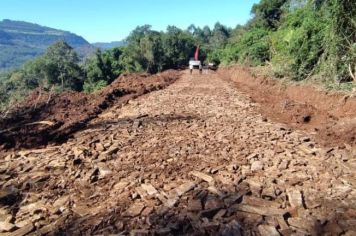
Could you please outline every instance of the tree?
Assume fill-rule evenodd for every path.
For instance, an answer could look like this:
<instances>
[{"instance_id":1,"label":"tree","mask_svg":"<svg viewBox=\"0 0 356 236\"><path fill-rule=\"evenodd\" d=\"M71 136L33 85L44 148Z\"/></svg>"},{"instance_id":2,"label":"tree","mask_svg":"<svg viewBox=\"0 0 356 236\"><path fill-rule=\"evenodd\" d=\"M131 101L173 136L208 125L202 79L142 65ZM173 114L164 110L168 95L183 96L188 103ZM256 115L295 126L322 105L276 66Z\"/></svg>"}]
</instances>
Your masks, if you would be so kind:
<instances>
[{"instance_id":1,"label":"tree","mask_svg":"<svg viewBox=\"0 0 356 236\"><path fill-rule=\"evenodd\" d=\"M95 54L87 59L84 64L83 67L86 77L84 83L84 88L83 86L84 91L90 93L102 88L111 83L124 71L121 64L121 58L123 51L123 49L119 47L116 48L110 49L103 52L98 49Z\"/></svg>"},{"instance_id":2,"label":"tree","mask_svg":"<svg viewBox=\"0 0 356 236\"><path fill-rule=\"evenodd\" d=\"M37 59L31 60L24 64L22 71L23 75L23 77L22 84L23 82L25 88L28 89L34 89L40 86L47 88L50 87L49 81L46 78L46 74L48 70L46 68L46 62L44 58L45 57L38 57Z\"/></svg>"},{"instance_id":3,"label":"tree","mask_svg":"<svg viewBox=\"0 0 356 236\"><path fill-rule=\"evenodd\" d=\"M145 59L146 66L145 68L146 72L153 73L157 73L157 72L162 70L163 68L163 60L164 56L162 46L161 38L159 33L155 32L151 32L151 33L144 36L140 42L141 52L143 56Z\"/></svg>"},{"instance_id":4,"label":"tree","mask_svg":"<svg viewBox=\"0 0 356 236\"><path fill-rule=\"evenodd\" d=\"M348 81L354 79L356 72L356 1L352 0L326 0L319 2L320 9L326 17L330 26L328 34L325 41L326 48L325 50L328 55L328 66L332 68L333 73L338 81Z\"/></svg>"},{"instance_id":5,"label":"tree","mask_svg":"<svg viewBox=\"0 0 356 236\"><path fill-rule=\"evenodd\" d=\"M59 41L50 46L47 50L43 57L45 64L44 70L45 78L50 85L60 85L62 89L68 88L69 89L80 90L82 85L82 72L78 64L79 60L78 56L73 49L67 43L63 41Z\"/></svg>"},{"instance_id":6,"label":"tree","mask_svg":"<svg viewBox=\"0 0 356 236\"><path fill-rule=\"evenodd\" d=\"M164 69L173 68L178 68L186 64L195 49L195 45L194 40L190 34L179 29L177 27L169 26L167 29L167 33L162 34L162 44L164 55Z\"/></svg>"},{"instance_id":7,"label":"tree","mask_svg":"<svg viewBox=\"0 0 356 236\"><path fill-rule=\"evenodd\" d=\"M93 81L91 82L96 82L100 80L106 81L110 84L114 78L112 71L110 58L108 59L104 58L103 53L98 49L93 56L87 59L84 64L84 69L86 76L86 80Z\"/></svg>"},{"instance_id":8,"label":"tree","mask_svg":"<svg viewBox=\"0 0 356 236\"><path fill-rule=\"evenodd\" d=\"M144 25L142 26L137 26L130 34L127 38L127 42L132 43L139 43L140 40L146 35L150 33L152 33L152 26L150 25Z\"/></svg>"},{"instance_id":9,"label":"tree","mask_svg":"<svg viewBox=\"0 0 356 236\"><path fill-rule=\"evenodd\" d=\"M187 31L188 32L192 35L196 35L195 34L197 30L197 28L194 24L190 24L192 25L188 26Z\"/></svg>"},{"instance_id":10,"label":"tree","mask_svg":"<svg viewBox=\"0 0 356 236\"><path fill-rule=\"evenodd\" d=\"M226 27L218 22L215 25L210 39L210 43L213 48L217 48L224 47L226 44L230 35L230 30Z\"/></svg>"},{"instance_id":11,"label":"tree","mask_svg":"<svg viewBox=\"0 0 356 236\"><path fill-rule=\"evenodd\" d=\"M103 56L104 57L104 61L107 61L108 64L109 62L111 66L111 70L113 77L113 79L115 79L123 72L123 68L121 62L121 58L123 54L123 47L117 47L110 50L106 50Z\"/></svg>"},{"instance_id":12,"label":"tree","mask_svg":"<svg viewBox=\"0 0 356 236\"><path fill-rule=\"evenodd\" d=\"M128 45L125 47L121 56L121 64L124 71L131 72L136 72L143 71L151 73L155 73L163 69L163 59L164 57L162 49L161 35L159 32L151 30L151 26L146 25L144 26L138 27L133 31L127 39Z\"/></svg>"},{"instance_id":13,"label":"tree","mask_svg":"<svg viewBox=\"0 0 356 236\"><path fill-rule=\"evenodd\" d=\"M207 44L205 45L209 44L210 39L212 36L212 32L209 26L204 26L202 30L201 31L200 37L199 37L201 42L204 44Z\"/></svg>"},{"instance_id":14,"label":"tree","mask_svg":"<svg viewBox=\"0 0 356 236\"><path fill-rule=\"evenodd\" d=\"M282 15L283 11L283 7L287 2L288 4L288 0L261 0L258 4L254 4L252 8L251 13L254 14L254 17L250 24L260 26L258 27L263 27L274 30L278 28L278 23Z\"/></svg>"}]
</instances>

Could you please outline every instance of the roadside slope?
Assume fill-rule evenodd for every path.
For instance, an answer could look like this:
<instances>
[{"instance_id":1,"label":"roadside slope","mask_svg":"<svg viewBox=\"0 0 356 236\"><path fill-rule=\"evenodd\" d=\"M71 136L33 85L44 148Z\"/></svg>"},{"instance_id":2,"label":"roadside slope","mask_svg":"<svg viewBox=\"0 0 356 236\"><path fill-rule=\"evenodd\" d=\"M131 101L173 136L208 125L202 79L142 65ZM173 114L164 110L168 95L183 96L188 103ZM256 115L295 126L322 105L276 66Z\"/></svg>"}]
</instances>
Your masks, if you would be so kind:
<instances>
[{"instance_id":1,"label":"roadside slope","mask_svg":"<svg viewBox=\"0 0 356 236\"><path fill-rule=\"evenodd\" d=\"M253 76L251 72L248 68L240 66L234 66L219 70L220 77L229 81L233 81L237 89L247 95L253 101L259 105L259 112L267 119L286 124L290 127L306 131L313 134L319 144L326 146L341 146L345 144L355 146L356 144L356 98L340 93L322 91L307 85L292 85L284 86L277 80Z\"/></svg>"}]
</instances>

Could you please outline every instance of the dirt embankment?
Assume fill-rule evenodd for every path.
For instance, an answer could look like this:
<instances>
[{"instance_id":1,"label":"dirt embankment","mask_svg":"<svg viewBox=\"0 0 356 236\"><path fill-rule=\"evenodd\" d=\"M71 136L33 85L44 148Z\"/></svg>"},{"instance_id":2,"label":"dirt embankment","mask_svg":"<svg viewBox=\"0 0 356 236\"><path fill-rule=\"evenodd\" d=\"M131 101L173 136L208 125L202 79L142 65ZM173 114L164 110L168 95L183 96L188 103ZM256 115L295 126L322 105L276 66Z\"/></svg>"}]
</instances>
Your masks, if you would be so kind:
<instances>
[{"instance_id":1,"label":"dirt embankment","mask_svg":"<svg viewBox=\"0 0 356 236\"><path fill-rule=\"evenodd\" d=\"M19 148L32 148L46 145L51 142L62 142L66 140L75 132L86 126L89 121L95 118L105 110L114 104L125 104L130 100L146 93L164 88L176 80L179 76L179 72L171 70L157 75L139 74L122 75L109 86L95 94L89 94L74 92L67 92L56 95L51 95L37 90L32 93L27 100L14 109L5 119L0 120L0 149Z\"/></svg>"},{"instance_id":2,"label":"dirt embankment","mask_svg":"<svg viewBox=\"0 0 356 236\"><path fill-rule=\"evenodd\" d=\"M276 80L253 76L249 69L239 66L224 68L219 70L220 76L225 79L231 80L235 83L239 90L247 94L255 102L259 104L261 113L268 119L286 124L294 128L305 130L315 134L319 143L322 145L332 146L345 145L356 145L356 99L341 93L334 93L323 91L319 91L315 88L304 85L296 86L298 85L283 86L280 82Z\"/></svg>"}]
</instances>

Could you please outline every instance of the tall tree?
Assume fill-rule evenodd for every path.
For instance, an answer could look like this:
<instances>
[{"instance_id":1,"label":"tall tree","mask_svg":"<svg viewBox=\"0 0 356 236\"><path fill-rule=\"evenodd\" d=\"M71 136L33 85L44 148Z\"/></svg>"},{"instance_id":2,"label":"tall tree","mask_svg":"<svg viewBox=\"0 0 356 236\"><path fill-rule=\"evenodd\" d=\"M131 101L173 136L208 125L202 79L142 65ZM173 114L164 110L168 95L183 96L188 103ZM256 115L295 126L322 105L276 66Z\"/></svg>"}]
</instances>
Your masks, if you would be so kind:
<instances>
[{"instance_id":1,"label":"tall tree","mask_svg":"<svg viewBox=\"0 0 356 236\"><path fill-rule=\"evenodd\" d=\"M228 39L230 36L230 30L225 26L217 22L214 27L213 32L212 30L212 35L210 39L210 44L215 48L219 48L225 46L226 42L227 44Z\"/></svg>"},{"instance_id":2,"label":"tall tree","mask_svg":"<svg viewBox=\"0 0 356 236\"><path fill-rule=\"evenodd\" d=\"M182 66L186 64L189 59L189 56L191 56L195 49L195 44L193 39L189 33L183 31L178 28L170 25L167 29L167 33L162 34L162 44L164 55L164 69L173 68L177 68Z\"/></svg>"},{"instance_id":3,"label":"tall tree","mask_svg":"<svg viewBox=\"0 0 356 236\"><path fill-rule=\"evenodd\" d=\"M49 82L47 84L60 85L62 89L69 88L69 89L80 90L82 83L82 72L78 64L79 59L75 51L67 43L63 41L59 41L50 46L47 50L43 57L45 65L42 72L44 72L45 79Z\"/></svg>"},{"instance_id":4,"label":"tall tree","mask_svg":"<svg viewBox=\"0 0 356 236\"><path fill-rule=\"evenodd\" d=\"M111 63L103 58L103 53L98 49L94 55L86 60L84 66L84 70L86 74L86 80L89 80L95 82L102 80L109 82L113 79L112 69L111 67Z\"/></svg>"},{"instance_id":5,"label":"tall tree","mask_svg":"<svg viewBox=\"0 0 356 236\"><path fill-rule=\"evenodd\" d=\"M278 23L282 15L283 11L283 7L287 2L288 4L288 0L262 0L258 3L253 5L251 12L255 15L252 21L255 25L269 28L270 29L275 29L278 27Z\"/></svg>"}]
</instances>

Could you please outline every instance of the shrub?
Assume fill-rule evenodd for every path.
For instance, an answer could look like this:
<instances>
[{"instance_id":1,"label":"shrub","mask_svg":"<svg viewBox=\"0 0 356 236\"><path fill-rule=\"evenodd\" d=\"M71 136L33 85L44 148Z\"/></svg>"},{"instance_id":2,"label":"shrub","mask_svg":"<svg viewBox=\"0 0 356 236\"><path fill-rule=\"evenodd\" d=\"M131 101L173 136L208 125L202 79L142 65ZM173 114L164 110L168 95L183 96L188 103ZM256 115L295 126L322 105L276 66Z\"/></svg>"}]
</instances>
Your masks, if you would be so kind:
<instances>
[{"instance_id":1,"label":"shrub","mask_svg":"<svg viewBox=\"0 0 356 236\"><path fill-rule=\"evenodd\" d=\"M83 91L86 93L93 93L102 89L108 85L106 81L102 80L100 80L95 82L89 81L85 81L83 87Z\"/></svg>"}]
</instances>

